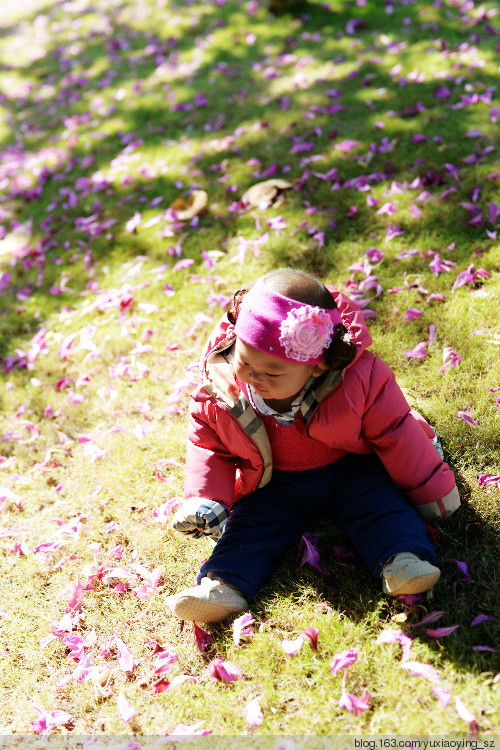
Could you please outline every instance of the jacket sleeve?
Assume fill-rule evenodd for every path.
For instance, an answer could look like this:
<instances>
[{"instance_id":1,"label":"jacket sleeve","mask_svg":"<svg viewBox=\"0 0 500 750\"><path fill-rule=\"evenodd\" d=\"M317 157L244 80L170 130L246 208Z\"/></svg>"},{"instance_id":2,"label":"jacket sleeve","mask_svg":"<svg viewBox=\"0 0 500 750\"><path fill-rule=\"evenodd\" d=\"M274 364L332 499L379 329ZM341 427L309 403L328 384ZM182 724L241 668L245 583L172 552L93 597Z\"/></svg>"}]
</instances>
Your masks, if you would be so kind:
<instances>
[{"instance_id":1,"label":"jacket sleeve","mask_svg":"<svg viewBox=\"0 0 500 750\"><path fill-rule=\"evenodd\" d=\"M185 499L192 497L197 497L220 502L227 508L231 508L234 501L236 470L236 458L220 439L216 429L216 406L209 401L198 401L193 396L189 409L189 418L186 460L184 494Z\"/></svg>"},{"instance_id":2,"label":"jacket sleeve","mask_svg":"<svg viewBox=\"0 0 500 750\"><path fill-rule=\"evenodd\" d=\"M411 412L410 408L396 381L392 370L380 359L374 358L368 386L365 395L365 406L362 421L362 429L364 436L372 445L394 482L405 491L422 515L430 517L429 510L439 508L431 514L435 519L446 516L441 501L455 488L455 478L448 465L442 460L433 444Z\"/></svg>"}]
</instances>

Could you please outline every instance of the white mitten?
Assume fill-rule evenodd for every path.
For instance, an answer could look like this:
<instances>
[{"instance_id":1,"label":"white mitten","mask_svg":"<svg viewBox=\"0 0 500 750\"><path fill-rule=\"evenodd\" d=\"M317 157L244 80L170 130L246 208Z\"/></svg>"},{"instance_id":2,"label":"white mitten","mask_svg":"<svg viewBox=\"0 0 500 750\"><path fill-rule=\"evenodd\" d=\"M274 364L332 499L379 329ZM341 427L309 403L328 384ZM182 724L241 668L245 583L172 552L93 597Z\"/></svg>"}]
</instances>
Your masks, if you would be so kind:
<instances>
[{"instance_id":1,"label":"white mitten","mask_svg":"<svg viewBox=\"0 0 500 750\"><path fill-rule=\"evenodd\" d=\"M415 506L418 511L425 521L429 523L445 519L452 515L460 506L460 498L456 484L453 489L445 496L439 500L429 503Z\"/></svg>"},{"instance_id":2,"label":"white mitten","mask_svg":"<svg viewBox=\"0 0 500 750\"><path fill-rule=\"evenodd\" d=\"M192 497L185 501L175 514L172 523L173 529L181 533L198 538L205 536L219 537L225 524L229 518L230 514L226 507L217 501L204 499L197 497Z\"/></svg>"}]
</instances>

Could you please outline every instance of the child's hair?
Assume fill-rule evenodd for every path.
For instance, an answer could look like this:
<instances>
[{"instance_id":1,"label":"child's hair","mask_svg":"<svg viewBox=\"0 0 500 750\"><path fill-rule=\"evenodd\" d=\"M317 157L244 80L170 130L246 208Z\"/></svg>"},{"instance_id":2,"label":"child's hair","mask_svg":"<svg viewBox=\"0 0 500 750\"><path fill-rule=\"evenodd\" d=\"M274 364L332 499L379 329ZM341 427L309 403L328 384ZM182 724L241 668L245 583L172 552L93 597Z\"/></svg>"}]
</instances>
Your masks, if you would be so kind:
<instances>
[{"instance_id":1,"label":"child's hair","mask_svg":"<svg viewBox=\"0 0 500 750\"><path fill-rule=\"evenodd\" d=\"M274 291L296 301L309 305L326 309L337 309L336 305L332 295L320 281L308 273L294 269L280 269L266 275L266 284ZM343 369L352 362L356 354L356 348L350 339L348 331L343 324L339 324L329 347L324 353L326 364L333 369ZM248 290L242 289L234 294L232 305L228 312L228 319L234 325L237 319L242 300Z\"/></svg>"}]
</instances>

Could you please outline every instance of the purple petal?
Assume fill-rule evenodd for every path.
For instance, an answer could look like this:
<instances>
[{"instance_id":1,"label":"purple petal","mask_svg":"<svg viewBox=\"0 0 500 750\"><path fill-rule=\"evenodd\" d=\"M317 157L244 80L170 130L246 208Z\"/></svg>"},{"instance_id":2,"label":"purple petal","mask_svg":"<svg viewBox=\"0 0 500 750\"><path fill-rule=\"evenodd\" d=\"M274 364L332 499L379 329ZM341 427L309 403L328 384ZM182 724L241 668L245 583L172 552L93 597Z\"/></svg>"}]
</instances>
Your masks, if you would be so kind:
<instances>
[{"instance_id":1,"label":"purple petal","mask_svg":"<svg viewBox=\"0 0 500 750\"><path fill-rule=\"evenodd\" d=\"M436 638L440 638L445 637L449 635L460 627L459 625L456 625L448 627L433 629L426 629L426 634L431 637Z\"/></svg>"},{"instance_id":2,"label":"purple petal","mask_svg":"<svg viewBox=\"0 0 500 750\"><path fill-rule=\"evenodd\" d=\"M193 623L196 642L198 650L202 652L214 641L213 637L205 631L199 626L195 623Z\"/></svg>"},{"instance_id":3,"label":"purple petal","mask_svg":"<svg viewBox=\"0 0 500 750\"><path fill-rule=\"evenodd\" d=\"M253 627L251 627L255 621L253 616L249 611L233 621L233 640L236 646L239 646L239 644L241 637L249 637L253 635Z\"/></svg>"},{"instance_id":4,"label":"purple petal","mask_svg":"<svg viewBox=\"0 0 500 750\"><path fill-rule=\"evenodd\" d=\"M427 353L427 342L421 342L415 346L412 350L404 350L402 353L411 358L421 359L425 357Z\"/></svg>"},{"instance_id":5,"label":"purple petal","mask_svg":"<svg viewBox=\"0 0 500 750\"><path fill-rule=\"evenodd\" d=\"M410 671L413 675L421 677L428 680L432 682L437 682L440 680L440 676L436 669L429 665L414 661L414 662L407 661L401 663L401 667Z\"/></svg>"},{"instance_id":6,"label":"purple petal","mask_svg":"<svg viewBox=\"0 0 500 750\"><path fill-rule=\"evenodd\" d=\"M422 625L436 623L439 618L448 613L447 611L432 611L426 615L417 623L413 627L421 626Z\"/></svg>"},{"instance_id":7,"label":"purple petal","mask_svg":"<svg viewBox=\"0 0 500 750\"><path fill-rule=\"evenodd\" d=\"M120 719L128 723L135 715L135 710L130 704L127 700L122 691L120 691L117 700L117 706Z\"/></svg>"},{"instance_id":8,"label":"purple petal","mask_svg":"<svg viewBox=\"0 0 500 750\"><path fill-rule=\"evenodd\" d=\"M336 653L333 660L332 664L330 666L333 677L341 670L345 669L351 665L357 660L358 656L358 649L349 649L344 651Z\"/></svg>"},{"instance_id":9,"label":"purple petal","mask_svg":"<svg viewBox=\"0 0 500 750\"><path fill-rule=\"evenodd\" d=\"M487 621L493 621L496 619L490 615L480 614L470 623L470 627L473 627Z\"/></svg>"},{"instance_id":10,"label":"purple petal","mask_svg":"<svg viewBox=\"0 0 500 750\"><path fill-rule=\"evenodd\" d=\"M450 700L451 696L450 692L443 687L437 685L432 687L432 691L436 696L444 708L447 706Z\"/></svg>"},{"instance_id":11,"label":"purple petal","mask_svg":"<svg viewBox=\"0 0 500 750\"><path fill-rule=\"evenodd\" d=\"M256 696L250 703L246 705L244 710L245 714L246 721L252 726L259 726L263 723L264 717L260 705L260 699Z\"/></svg>"},{"instance_id":12,"label":"purple petal","mask_svg":"<svg viewBox=\"0 0 500 750\"><path fill-rule=\"evenodd\" d=\"M466 582L470 580L469 572L468 571L468 567L466 563L458 560L454 559L454 561L461 572L462 572L463 576L463 581Z\"/></svg>"}]
</instances>

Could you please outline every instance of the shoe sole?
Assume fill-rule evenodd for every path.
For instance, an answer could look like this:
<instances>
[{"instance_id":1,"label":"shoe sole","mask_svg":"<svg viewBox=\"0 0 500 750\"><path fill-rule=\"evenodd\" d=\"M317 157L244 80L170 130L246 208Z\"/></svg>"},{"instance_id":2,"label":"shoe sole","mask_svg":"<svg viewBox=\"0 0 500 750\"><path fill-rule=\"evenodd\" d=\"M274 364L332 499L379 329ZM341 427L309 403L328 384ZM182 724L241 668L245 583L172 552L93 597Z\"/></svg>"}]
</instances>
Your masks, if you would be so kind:
<instances>
[{"instance_id":1,"label":"shoe sole","mask_svg":"<svg viewBox=\"0 0 500 750\"><path fill-rule=\"evenodd\" d=\"M189 621L206 623L215 622L220 622L231 616L245 610L248 607L246 602L240 606L226 606L215 603L201 601L197 598L190 596L186 596L167 603L167 607L174 615L180 619Z\"/></svg>"},{"instance_id":2,"label":"shoe sole","mask_svg":"<svg viewBox=\"0 0 500 750\"><path fill-rule=\"evenodd\" d=\"M424 593L433 587L438 581L440 577L440 572L438 569L435 573L431 573L415 577L407 581L398 589L394 591L388 591L384 582L383 585L383 589L384 593L390 596L396 596L400 595Z\"/></svg>"}]
</instances>

